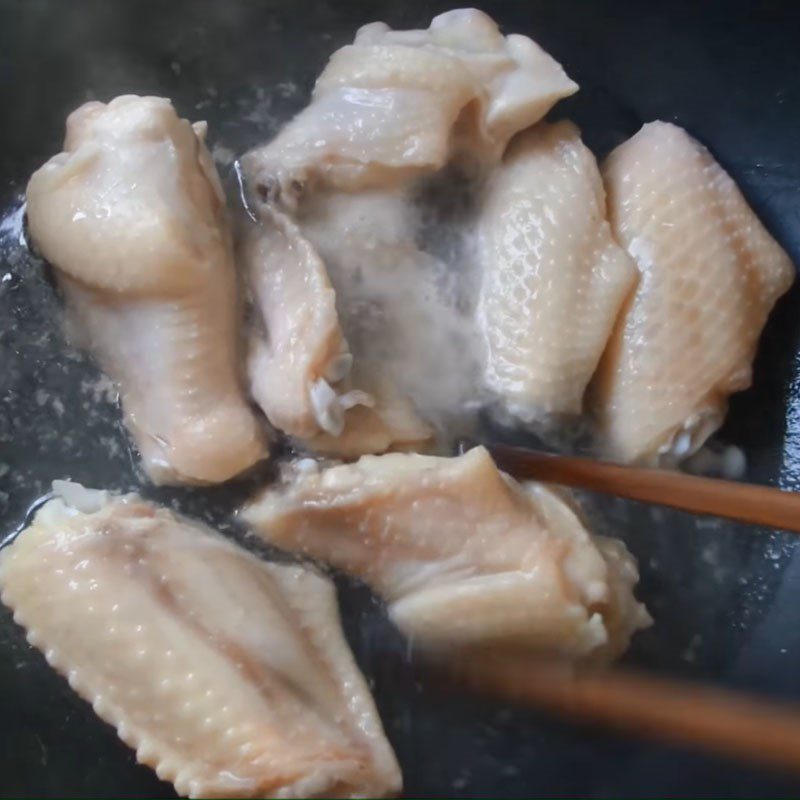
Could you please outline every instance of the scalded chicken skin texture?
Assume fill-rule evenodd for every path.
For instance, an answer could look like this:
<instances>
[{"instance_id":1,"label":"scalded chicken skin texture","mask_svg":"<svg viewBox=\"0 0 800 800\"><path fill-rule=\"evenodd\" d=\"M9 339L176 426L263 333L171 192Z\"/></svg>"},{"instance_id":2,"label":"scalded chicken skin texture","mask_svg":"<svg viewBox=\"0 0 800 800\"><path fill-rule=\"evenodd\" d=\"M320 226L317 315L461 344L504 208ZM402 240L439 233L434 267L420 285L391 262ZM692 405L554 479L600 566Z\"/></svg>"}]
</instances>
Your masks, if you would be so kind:
<instances>
[{"instance_id":1,"label":"scalded chicken skin texture","mask_svg":"<svg viewBox=\"0 0 800 800\"><path fill-rule=\"evenodd\" d=\"M638 274L632 260L614 240L606 217L605 195L597 163L573 124L565 121L552 125L543 122L516 138L490 179L480 217L480 256L483 277L477 319L486 345L486 383L512 414L524 418L545 414L580 414L584 393L606 345L618 313Z\"/></svg>"},{"instance_id":2,"label":"scalded chicken skin texture","mask_svg":"<svg viewBox=\"0 0 800 800\"><path fill-rule=\"evenodd\" d=\"M603 168L612 228L618 241L635 260L641 277L628 300L607 348L591 392L606 453L624 462L675 462L695 452L723 421L730 393L747 388L752 380L751 365L761 332L777 299L789 289L796 273L790 259L757 218L736 185L705 148L682 129L670 123L652 122L610 154Z\"/></svg>"},{"instance_id":3,"label":"scalded chicken skin texture","mask_svg":"<svg viewBox=\"0 0 800 800\"><path fill-rule=\"evenodd\" d=\"M358 31L353 44L335 51L316 83L311 104L281 131L271 143L250 153L244 162L263 198L278 199L290 207L311 182L349 191L401 182L440 169L456 152L487 160L498 160L511 136L541 119L558 100L577 91L577 85L567 77L560 65L529 38L519 35L503 36L492 19L477 9L458 9L436 16L427 30L392 31L383 22L366 25Z\"/></svg>"},{"instance_id":4,"label":"scalded chicken skin texture","mask_svg":"<svg viewBox=\"0 0 800 800\"><path fill-rule=\"evenodd\" d=\"M276 545L321 560L361 578L386 600L391 618L418 646L434 651L462 648L505 648L511 653L553 652L571 659L605 661L622 653L635 630L649 623L649 616L632 594L638 577L635 561L620 542L590 535L573 509L557 493L539 484L520 485L498 471L486 449L478 447L455 459L402 453L362 457L357 463L299 472L282 486L266 489L241 511L243 518L259 536Z\"/></svg>"},{"instance_id":5,"label":"scalded chicken skin texture","mask_svg":"<svg viewBox=\"0 0 800 800\"><path fill-rule=\"evenodd\" d=\"M241 386L237 349L237 291L231 238L220 180L204 143L205 125L180 119L167 99L124 95L106 104L90 102L69 115L64 150L33 174L27 189L27 211L31 236L38 251L55 267L56 277L66 299L69 324L74 339L96 357L102 369L119 385L126 424L141 452L144 469L158 483L219 483L243 471L267 454L265 439Z\"/></svg>"},{"instance_id":6,"label":"scalded chicken skin texture","mask_svg":"<svg viewBox=\"0 0 800 800\"><path fill-rule=\"evenodd\" d=\"M367 688L343 637L332 583L304 567L266 563L201 526L131 495L118 497L63 482L55 482L62 496L48 502L25 531L0 554L0 586L3 603L13 610L15 620L27 630L28 638L71 685L161 779L172 782L179 794L192 797L371 797L397 794L401 775Z\"/></svg>"}]
</instances>

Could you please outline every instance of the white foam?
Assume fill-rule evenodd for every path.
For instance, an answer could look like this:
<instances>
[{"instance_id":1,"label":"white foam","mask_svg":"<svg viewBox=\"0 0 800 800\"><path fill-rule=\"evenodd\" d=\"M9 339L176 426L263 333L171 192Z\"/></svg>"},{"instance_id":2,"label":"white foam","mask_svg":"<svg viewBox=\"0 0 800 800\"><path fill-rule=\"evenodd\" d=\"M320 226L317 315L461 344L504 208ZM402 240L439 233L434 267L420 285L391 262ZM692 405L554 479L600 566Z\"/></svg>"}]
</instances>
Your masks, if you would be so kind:
<instances>
[{"instance_id":1,"label":"white foam","mask_svg":"<svg viewBox=\"0 0 800 800\"><path fill-rule=\"evenodd\" d=\"M393 190L322 194L312 200L299 219L302 229L323 258L337 293L337 310L359 374L371 383L386 379L414 402L419 412L440 431L451 430L455 423L474 418L483 391L481 379L481 344L472 318L479 286L473 242L474 234L463 183L448 174L437 177L432 190L414 192Z\"/></svg>"},{"instance_id":2,"label":"white foam","mask_svg":"<svg viewBox=\"0 0 800 800\"><path fill-rule=\"evenodd\" d=\"M90 489L79 483L66 480L53 480L52 485L53 493L62 499L65 505L71 509L83 513L96 513L109 501L110 495L109 491Z\"/></svg>"}]
</instances>

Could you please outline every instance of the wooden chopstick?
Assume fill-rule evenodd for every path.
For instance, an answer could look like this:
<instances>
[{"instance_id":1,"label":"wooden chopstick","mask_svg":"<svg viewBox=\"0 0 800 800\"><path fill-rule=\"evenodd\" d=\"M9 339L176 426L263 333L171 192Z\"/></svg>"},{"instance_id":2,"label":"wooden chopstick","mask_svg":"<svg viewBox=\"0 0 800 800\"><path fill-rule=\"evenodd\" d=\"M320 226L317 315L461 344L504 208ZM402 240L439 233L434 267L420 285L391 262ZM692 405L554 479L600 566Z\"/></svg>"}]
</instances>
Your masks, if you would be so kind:
<instances>
[{"instance_id":1,"label":"wooden chopstick","mask_svg":"<svg viewBox=\"0 0 800 800\"><path fill-rule=\"evenodd\" d=\"M785 705L714 688L615 669L578 673L565 664L512 657L508 659L465 653L448 667L448 673L460 684L521 705L542 709L566 718L679 745L693 745L715 754L743 759L751 763L800 773L800 706ZM800 495L771 488L660 470L617 465L587 458L563 456L499 445L487 445L499 468L521 480L534 479L666 506L686 511L800 533Z\"/></svg>"},{"instance_id":2,"label":"wooden chopstick","mask_svg":"<svg viewBox=\"0 0 800 800\"><path fill-rule=\"evenodd\" d=\"M565 665L517 659L504 660L470 656L463 659L449 671L458 683L501 699L547 711L574 721L598 725L673 744L694 746L714 754L744 759L752 764L800 772L800 707L774 703L723 690L620 670L575 674Z\"/></svg>"},{"instance_id":3,"label":"wooden chopstick","mask_svg":"<svg viewBox=\"0 0 800 800\"><path fill-rule=\"evenodd\" d=\"M624 466L587 458L553 455L525 449L490 444L488 449L501 469L520 480L535 479L670 507L685 511L800 533L800 495L769 487L695 476L666 470Z\"/></svg>"}]
</instances>

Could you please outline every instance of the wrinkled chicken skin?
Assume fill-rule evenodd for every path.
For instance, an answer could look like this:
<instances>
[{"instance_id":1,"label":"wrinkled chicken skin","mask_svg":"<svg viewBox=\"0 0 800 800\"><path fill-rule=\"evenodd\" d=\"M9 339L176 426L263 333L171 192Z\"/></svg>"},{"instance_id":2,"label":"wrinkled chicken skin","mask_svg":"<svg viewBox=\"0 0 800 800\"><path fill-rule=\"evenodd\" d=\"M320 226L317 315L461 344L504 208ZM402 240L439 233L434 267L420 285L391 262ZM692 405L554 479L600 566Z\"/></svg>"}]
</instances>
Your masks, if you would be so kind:
<instances>
[{"instance_id":1,"label":"wrinkled chicken skin","mask_svg":"<svg viewBox=\"0 0 800 800\"><path fill-rule=\"evenodd\" d=\"M795 271L789 257L763 227L731 179L703 147L678 126L657 121L648 125L609 155L603 170L609 202L609 216L615 236L634 259L642 276L618 323L593 386L594 402L608 455L620 460L645 462L679 460L697 450L723 420L729 395L751 385L751 366L759 336L773 305L792 283Z\"/></svg>"},{"instance_id":2,"label":"wrinkled chicken skin","mask_svg":"<svg viewBox=\"0 0 800 800\"><path fill-rule=\"evenodd\" d=\"M429 648L504 646L516 651L550 650L575 658L607 659L622 653L634 631L650 619L631 591L638 578L635 562L620 542L591 537L573 510L557 494L541 485L520 486L498 471L485 448L477 448L458 458L397 454L364 457L354 464L300 472L287 485L267 489L242 511L243 519L263 538L276 545L317 558L362 578L387 600L390 617L415 642Z\"/></svg>"},{"instance_id":3,"label":"wrinkled chicken skin","mask_svg":"<svg viewBox=\"0 0 800 800\"><path fill-rule=\"evenodd\" d=\"M489 183L480 220L480 256L483 279L477 318L486 343L487 360L485 376L487 384L513 414L526 418L542 413L580 414L584 392L601 356L621 306L636 280L636 268L629 256L614 241L606 218L605 197L601 177L592 153L582 143L578 129L568 121L552 125L541 123L515 140Z\"/></svg>"},{"instance_id":4,"label":"wrinkled chicken skin","mask_svg":"<svg viewBox=\"0 0 800 800\"><path fill-rule=\"evenodd\" d=\"M396 793L400 787L399 771L368 691L342 635L333 584L303 567L265 563L201 526L129 495L121 498L57 481L63 496L47 503L17 540L0 554L2 599L52 666L67 676L75 689L161 779L171 781L180 794L192 797L370 797Z\"/></svg>"},{"instance_id":5,"label":"wrinkled chicken skin","mask_svg":"<svg viewBox=\"0 0 800 800\"><path fill-rule=\"evenodd\" d=\"M142 455L144 467L153 481L165 483L216 483L237 475L267 454L261 430L240 386L237 356L237 296L231 238L226 217L224 196L212 161L203 141L206 126L179 119L168 99L125 96L106 104L91 101L69 116L64 150L32 175L27 191L27 211L31 236L39 252L52 263L66 299L72 332L119 386L126 423Z\"/></svg>"},{"instance_id":6,"label":"wrinkled chicken skin","mask_svg":"<svg viewBox=\"0 0 800 800\"><path fill-rule=\"evenodd\" d=\"M353 43L335 52L317 81L311 104L283 129L273 141L246 156L244 163L263 199L279 200L291 208L309 182L322 181L325 185L349 191L401 182L441 168L456 151L483 159L498 159L513 134L539 121L558 100L577 91L577 85L568 78L559 64L527 37L517 35L503 36L489 16L475 9L459 9L436 16L427 30L393 31L381 22L360 28Z\"/></svg>"}]
</instances>

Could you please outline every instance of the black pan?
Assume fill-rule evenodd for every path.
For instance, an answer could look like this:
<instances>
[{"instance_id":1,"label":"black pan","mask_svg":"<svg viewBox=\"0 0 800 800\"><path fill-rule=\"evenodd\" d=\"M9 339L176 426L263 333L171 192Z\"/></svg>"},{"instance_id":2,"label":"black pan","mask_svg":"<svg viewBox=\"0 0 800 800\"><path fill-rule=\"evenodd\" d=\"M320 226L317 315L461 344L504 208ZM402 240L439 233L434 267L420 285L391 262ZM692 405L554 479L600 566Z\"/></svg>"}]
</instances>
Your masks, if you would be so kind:
<instances>
[{"instance_id":1,"label":"black pan","mask_svg":"<svg viewBox=\"0 0 800 800\"><path fill-rule=\"evenodd\" d=\"M184 117L207 119L220 159L266 139L306 101L312 82L332 50L349 40L358 25L379 18L396 27L421 27L450 3L346 2L269 2L173 0L0 0L0 494L0 528L11 531L53 478L71 477L90 485L127 489L141 484L115 406L88 360L65 347L59 324L59 305L42 265L20 247L15 215L29 172L60 148L65 115L89 97L106 100L124 92L167 94ZM507 30L529 34L563 63L582 91L554 112L578 121L590 146L601 156L649 120L660 118L679 122L709 146L783 245L800 263L800 26L794 2L521 2L482 4ZM341 581L343 609L350 640L373 686L389 737L397 750L409 796L774 796L800 793L800 783L728 763L573 726L433 687L367 590ZM645 669L793 698L800 696L800 566L791 537L613 501L594 505L596 528L624 537L642 565L642 591L657 624L638 638L628 660ZM10 797L169 797L172 789L158 781L27 644L5 611L0 618L0 795ZM772 315L756 364L754 388L735 399L722 438L743 448L748 460L747 480L800 487L800 378L798 371L800 286L796 286ZM147 490L197 516L224 521L230 504L248 489L236 486L204 494Z\"/></svg>"}]
</instances>

